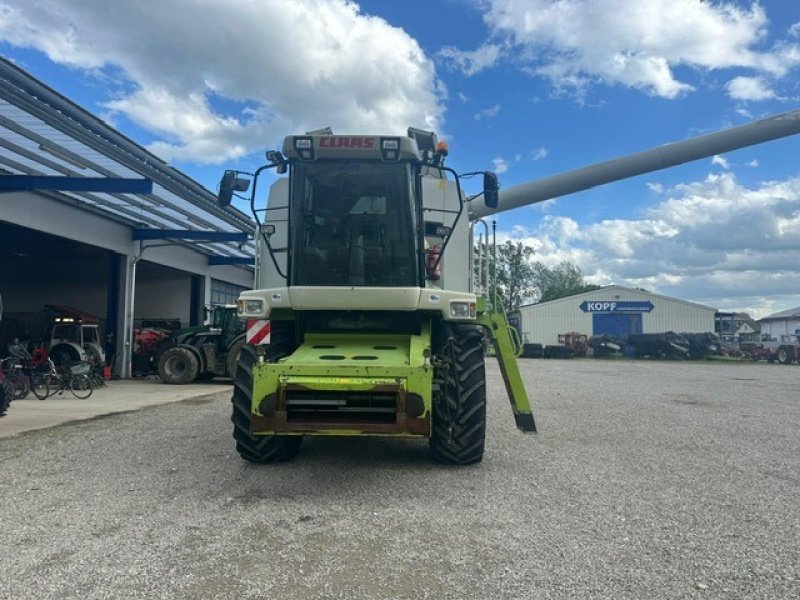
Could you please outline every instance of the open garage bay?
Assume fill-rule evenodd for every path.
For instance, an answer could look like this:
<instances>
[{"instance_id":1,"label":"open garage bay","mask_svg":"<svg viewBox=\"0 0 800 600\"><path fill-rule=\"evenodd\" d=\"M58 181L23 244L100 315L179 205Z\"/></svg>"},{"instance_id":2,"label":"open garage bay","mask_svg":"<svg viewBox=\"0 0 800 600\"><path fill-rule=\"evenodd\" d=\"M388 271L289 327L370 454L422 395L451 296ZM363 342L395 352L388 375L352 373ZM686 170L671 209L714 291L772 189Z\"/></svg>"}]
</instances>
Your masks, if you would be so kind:
<instances>
[{"instance_id":1,"label":"open garage bay","mask_svg":"<svg viewBox=\"0 0 800 600\"><path fill-rule=\"evenodd\" d=\"M516 432L496 364L488 365L490 412L485 462L465 469L432 464L424 442L381 439L307 439L297 460L279 465L255 466L240 461L232 446L228 392L0 440L0 597L7 598L720 598L800 598L800 368L775 365L531 360L520 363L534 403L540 433L533 438Z\"/></svg>"}]
</instances>

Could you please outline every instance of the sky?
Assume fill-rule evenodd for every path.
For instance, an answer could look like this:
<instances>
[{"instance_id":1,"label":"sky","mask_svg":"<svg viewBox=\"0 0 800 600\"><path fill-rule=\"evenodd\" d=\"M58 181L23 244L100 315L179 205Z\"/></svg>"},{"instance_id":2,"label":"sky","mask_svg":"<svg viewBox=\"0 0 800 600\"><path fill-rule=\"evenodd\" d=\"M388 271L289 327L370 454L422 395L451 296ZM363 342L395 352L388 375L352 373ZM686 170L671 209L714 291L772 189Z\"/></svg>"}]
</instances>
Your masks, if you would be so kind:
<instances>
[{"instance_id":1,"label":"sky","mask_svg":"<svg viewBox=\"0 0 800 600\"><path fill-rule=\"evenodd\" d=\"M224 168L253 169L263 162L264 150L280 148L284 136L329 126L337 133L403 134L408 126L435 130L450 146L449 166L461 171L484 169L497 171L502 188L800 108L800 1L605 0L360 0L161 0L157 3L114 0L0 0L0 53L213 191ZM535 249L535 259L552 266L567 259L581 268L588 283L637 287L726 310L750 312L756 318L800 305L800 137L794 136L497 214L498 240L519 240Z\"/></svg>"}]
</instances>

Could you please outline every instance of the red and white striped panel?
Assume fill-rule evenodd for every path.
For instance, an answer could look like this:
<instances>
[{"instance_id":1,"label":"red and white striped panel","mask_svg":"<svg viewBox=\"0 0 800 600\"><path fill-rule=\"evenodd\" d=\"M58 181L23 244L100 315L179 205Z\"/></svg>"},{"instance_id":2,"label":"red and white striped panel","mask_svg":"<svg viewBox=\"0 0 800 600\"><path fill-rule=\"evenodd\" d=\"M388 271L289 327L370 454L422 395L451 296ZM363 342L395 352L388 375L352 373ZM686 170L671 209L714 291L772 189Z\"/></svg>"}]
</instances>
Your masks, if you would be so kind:
<instances>
[{"instance_id":1,"label":"red and white striped panel","mask_svg":"<svg viewBox=\"0 0 800 600\"><path fill-rule=\"evenodd\" d=\"M270 344L270 320L264 320L248 319L246 322L246 344L255 345Z\"/></svg>"}]
</instances>

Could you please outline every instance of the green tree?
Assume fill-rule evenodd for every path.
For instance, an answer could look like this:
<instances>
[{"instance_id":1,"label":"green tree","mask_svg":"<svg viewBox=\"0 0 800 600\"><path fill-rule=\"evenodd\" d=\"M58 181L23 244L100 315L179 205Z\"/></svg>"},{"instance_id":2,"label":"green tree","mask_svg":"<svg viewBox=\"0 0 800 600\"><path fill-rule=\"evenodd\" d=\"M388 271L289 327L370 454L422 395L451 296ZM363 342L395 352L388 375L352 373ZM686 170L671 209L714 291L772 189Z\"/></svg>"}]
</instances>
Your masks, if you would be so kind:
<instances>
[{"instance_id":1,"label":"green tree","mask_svg":"<svg viewBox=\"0 0 800 600\"><path fill-rule=\"evenodd\" d=\"M563 261L553 267L548 267L538 261L533 264L532 268L534 275L535 286L539 294L538 302L543 302L598 289L600 286L588 284L585 282L582 270L576 265L568 261Z\"/></svg>"},{"instance_id":2,"label":"green tree","mask_svg":"<svg viewBox=\"0 0 800 600\"><path fill-rule=\"evenodd\" d=\"M497 296L507 311L515 310L525 303L531 301L536 290L535 281L535 275L532 260L534 249L519 242L509 241L497 245L496 264L492 267L492 258L491 246L489 246L489 260L490 302ZM479 256L477 244L475 250L475 272L477 277Z\"/></svg>"}]
</instances>

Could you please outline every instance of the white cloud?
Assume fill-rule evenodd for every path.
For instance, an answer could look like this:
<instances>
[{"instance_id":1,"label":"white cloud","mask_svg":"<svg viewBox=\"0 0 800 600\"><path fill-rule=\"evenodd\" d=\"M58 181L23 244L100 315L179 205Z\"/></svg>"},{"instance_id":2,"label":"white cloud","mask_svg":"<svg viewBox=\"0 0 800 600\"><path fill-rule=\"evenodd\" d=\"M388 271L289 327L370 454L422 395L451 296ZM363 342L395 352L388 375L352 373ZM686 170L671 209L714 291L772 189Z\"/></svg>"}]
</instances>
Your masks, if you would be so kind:
<instances>
[{"instance_id":1,"label":"white cloud","mask_svg":"<svg viewBox=\"0 0 800 600\"><path fill-rule=\"evenodd\" d=\"M501 107L499 103L489 108L484 109L475 114L473 118L478 121L485 119L495 118L499 113Z\"/></svg>"},{"instance_id":2,"label":"white cloud","mask_svg":"<svg viewBox=\"0 0 800 600\"><path fill-rule=\"evenodd\" d=\"M712 157L711 164L719 166L726 170L730 169L729 163L728 163L727 159L719 155L715 155Z\"/></svg>"},{"instance_id":3,"label":"white cloud","mask_svg":"<svg viewBox=\"0 0 800 600\"><path fill-rule=\"evenodd\" d=\"M0 0L0 39L12 45L40 49L54 62L124 80L107 105L162 138L152 147L165 158L203 162L221 162L280 142L283 135L329 125L336 131L401 133L409 125L438 130L443 122L445 87L437 78L433 64L413 38L379 18L361 14L356 4L342 0L297 0L289 3L277 0L231 3L225 0L207 0L202 7L175 0L159 1L157 12L149 2L74 2L59 0L19 3Z\"/></svg>"},{"instance_id":4,"label":"white cloud","mask_svg":"<svg viewBox=\"0 0 800 600\"><path fill-rule=\"evenodd\" d=\"M495 65L501 57L502 50L501 46L494 44L486 44L473 51L463 51L451 46L444 47L439 51L438 56L444 60L445 64L451 65L460 70L467 76L471 76Z\"/></svg>"},{"instance_id":5,"label":"white cloud","mask_svg":"<svg viewBox=\"0 0 800 600\"><path fill-rule=\"evenodd\" d=\"M539 147L532 152L532 159L535 161L546 159L549 154L549 150L544 147Z\"/></svg>"},{"instance_id":6,"label":"white cloud","mask_svg":"<svg viewBox=\"0 0 800 600\"><path fill-rule=\"evenodd\" d=\"M514 231L508 236L534 246L538 258L548 264L569 260L581 267L588 281L603 285L613 283L646 289L727 309L745 309L762 316L779 306L797 306L797 291L800 287L800 270L797 265L797 249L800 245L800 177L764 183L752 189L740 185L732 172L709 175L705 180L681 185L667 192L667 198L640 219L616 219L585 225L563 216L549 215L544 217L535 231Z\"/></svg>"},{"instance_id":7,"label":"white cloud","mask_svg":"<svg viewBox=\"0 0 800 600\"><path fill-rule=\"evenodd\" d=\"M758 77L749 77L739 76L728 82L726 86L729 96L735 99L749 101L753 101L769 99L775 97L775 93L770 89L762 78Z\"/></svg>"},{"instance_id":8,"label":"white cloud","mask_svg":"<svg viewBox=\"0 0 800 600\"><path fill-rule=\"evenodd\" d=\"M647 182L646 185L650 190L657 194L659 194L663 193L664 189L663 185L661 183L655 182Z\"/></svg>"},{"instance_id":9,"label":"white cloud","mask_svg":"<svg viewBox=\"0 0 800 600\"><path fill-rule=\"evenodd\" d=\"M497 157L493 159L493 171L498 174L504 173L508 171L508 162L502 157Z\"/></svg>"},{"instance_id":10,"label":"white cloud","mask_svg":"<svg viewBox=\"0 0 800 600\"><path fill-rule=\"evenodd\" d=\"M746 166L753 168L755 168L759 166L759 162L758 159L754 159L746 163Z\"/></svg>"},{"instance_id":11,"label":"white cloud","mask_svg":"<svg viewBox=\"0 0 800 600\"><path fill-rule=\"evenodd\" d=\"M748 7L728 1L711 3L703 0L649 0L645 3L626 0L531 0L524 2L509 0L483 0L484 18L494 42L471 52L448 48L445 55L467 75L471 75L506 58L515 61L524 72L548 78L556 88L582 91L590 83L618 84L642 90L651 95L674 98L693 89L692 85L680 79L675 67L690 67L703 72L716 69L745 68L780 78L800 62L800 51L796 45L780 41L767 51L759 49L767 33L768 19L764 8L755 2ZM483 60L489 47L497 51Z\"/></svg>"}]
</instances>

